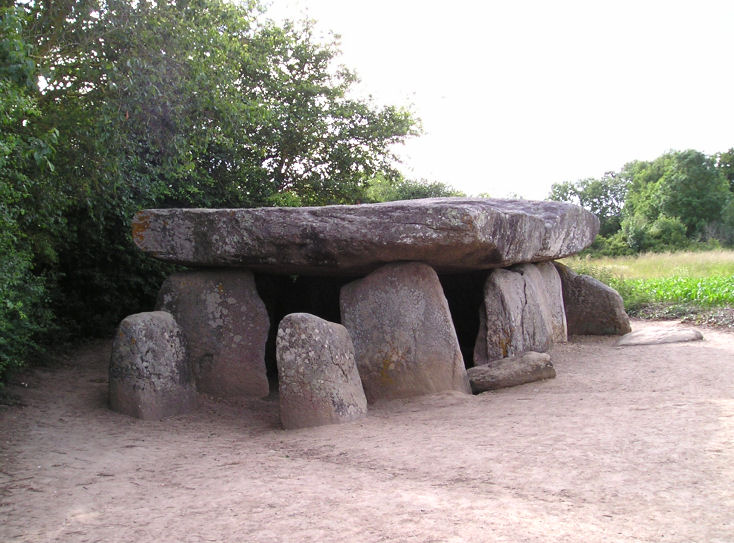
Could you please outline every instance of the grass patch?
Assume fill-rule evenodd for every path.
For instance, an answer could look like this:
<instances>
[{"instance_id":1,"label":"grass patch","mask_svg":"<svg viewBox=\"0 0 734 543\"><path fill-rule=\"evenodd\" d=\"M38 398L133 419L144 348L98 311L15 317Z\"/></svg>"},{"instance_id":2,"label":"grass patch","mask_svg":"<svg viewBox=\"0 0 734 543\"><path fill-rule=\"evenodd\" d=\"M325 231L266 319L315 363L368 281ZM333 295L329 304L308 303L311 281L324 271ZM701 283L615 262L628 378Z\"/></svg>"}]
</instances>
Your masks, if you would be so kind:
<instances>
[{"instance_id":1,"label":"grass patch","mask_svg":"<svg viewBox=\"0 0 734 543\"><path fill-rule=\"evenodd\" d=\"M627 279L656 279L670 277L688 277L703 278L713 276L734 276L734 250L719 249L706 251L689 251L670 253L645 253L633 256L588 258L572 257L563 260L563 263L575 270L586 267L603 268L612 274Z\"/></svg>"},{"instance_id":2,"label":"grass patch","mask_svg":"<svg viewBox=\"0 0 734 543\"><path fill-rule=\"evenodd\" d=\"M711 325L719 324L727 328L734 328L734 250L715 250L703 252L690 252L655 254L645 254L631 257L577 258L564 259L564 263L579 273L590 275L607 284L619 292L625 302L625 308L630 315L642 318L669 318Z\"/></svg>"}]
</instances>

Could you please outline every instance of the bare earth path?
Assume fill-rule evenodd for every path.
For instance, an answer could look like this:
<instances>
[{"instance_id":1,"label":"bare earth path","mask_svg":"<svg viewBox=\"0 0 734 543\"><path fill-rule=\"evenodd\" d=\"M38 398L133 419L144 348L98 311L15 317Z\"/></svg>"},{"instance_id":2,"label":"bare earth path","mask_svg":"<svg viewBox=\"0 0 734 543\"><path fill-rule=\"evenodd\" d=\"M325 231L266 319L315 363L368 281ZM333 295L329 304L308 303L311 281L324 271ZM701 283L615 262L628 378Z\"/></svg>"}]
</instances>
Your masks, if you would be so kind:
<instances>
[{"instance_id":1,"label":"bare earth path","mask_svg":"<svg viewBox=\"0 0 734 543\"><path fill-rule=\"evenodd\" d=\"M475 397L446 394L380 405L362 422L287 432L278 429L277 401L230 404L203 399L198 412L160 422L142 422L106 409L106 368L109 343L92 343L59 368L35 370L28 378L28 388L17 388L24 406L0 408L0 541L76 541L409 542L734 542L734 334L704 329L705 342L617 348L612 338L580 338L553 351L557 379ZM635 321L636 330L651 325Z\"/></svg>"}]
</instances>

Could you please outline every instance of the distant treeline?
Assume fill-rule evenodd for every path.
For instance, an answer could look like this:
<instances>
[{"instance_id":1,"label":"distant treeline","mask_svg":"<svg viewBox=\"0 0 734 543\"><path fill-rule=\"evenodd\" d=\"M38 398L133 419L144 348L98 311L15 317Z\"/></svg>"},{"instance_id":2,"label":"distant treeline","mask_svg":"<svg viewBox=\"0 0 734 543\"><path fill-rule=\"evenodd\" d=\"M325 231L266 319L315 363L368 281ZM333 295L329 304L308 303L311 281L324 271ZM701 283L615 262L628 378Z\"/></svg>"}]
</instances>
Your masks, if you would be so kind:
<instances>
[{"instance_id":1,"label":"distant treeline","mask_svg":"<svg viewBox=\"0 0 734 543\"><path fill-rule=\"evenodd\" d=\"M670 251L699 247L734 246L734 148L709 156L694 150L668 152L652 161L636 161L628 163L619 172L608 172L601 177L554 184L548 199L577 203L596 214L601 222L600 234L589 252L610 256L652 252Z\"/></svg>"}]
</instances>

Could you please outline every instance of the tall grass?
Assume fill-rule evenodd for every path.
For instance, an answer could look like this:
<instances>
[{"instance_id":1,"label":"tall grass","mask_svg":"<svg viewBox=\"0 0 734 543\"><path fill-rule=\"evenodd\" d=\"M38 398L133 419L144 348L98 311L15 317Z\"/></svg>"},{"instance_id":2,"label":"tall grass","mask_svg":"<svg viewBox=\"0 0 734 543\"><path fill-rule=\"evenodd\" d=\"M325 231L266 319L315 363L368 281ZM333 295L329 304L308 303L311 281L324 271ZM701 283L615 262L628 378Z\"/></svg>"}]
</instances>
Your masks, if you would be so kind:
<instances>
[{"instance_id":1,"label":"tall grass","mask_svg":"<svg viewBox=\"0 0 734 543\"><path fill-rule=\"evenodd\" d=\"M587 258L572 257L562 261L573 269L591 266L604 269L625 279L656 279L668 277L693 277L728 276L734 275L734 250L719 249L715 250L696 252L654 253L645 253L634 256Z\"/></svg>"},{"instance_id":2,"label":"tall grass","mask_svg":"<svg viewBox=\"0 0 734 543\"><path fill-rule=\"evenodd\" d=\"M644 254L632 257L574 258L565 259L564 263L579 273L590 275L602 281L618 291L624 300L626 309L633 313L649 304L684 304L701 307L734 307L734 250L713 250L704 252L689 252L654 254Z\"/></svg>"}]
</instances>

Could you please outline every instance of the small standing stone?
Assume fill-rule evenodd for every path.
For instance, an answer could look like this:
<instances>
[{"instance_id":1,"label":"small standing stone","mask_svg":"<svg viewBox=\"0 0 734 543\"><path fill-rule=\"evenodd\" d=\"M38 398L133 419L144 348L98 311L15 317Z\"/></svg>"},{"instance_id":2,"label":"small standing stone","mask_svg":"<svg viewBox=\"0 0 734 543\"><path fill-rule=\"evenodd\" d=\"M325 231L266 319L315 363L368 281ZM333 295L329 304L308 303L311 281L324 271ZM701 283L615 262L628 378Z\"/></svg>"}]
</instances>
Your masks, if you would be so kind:
<instances>
[{"instance_id":1,"label":"small standing stone","mask_svg":"<svg viewBox=\"0 0 734 543\"><path fill-rule=\"evenodd\" d=\"M367 404L354 357L353 345L348 332L343 326L306 313L294 313L286 316L279 325L276 344L279 384L281 421L284 428L291 429L351 421L366 416Z\"/></svg>"},{"instance_id":2,"label":"small standing stone","mask_svg":"<svg viewBox=\"0 0 734 543\"><path fill-rule=\"evenodd\" d=\"M187 412L195 406L196 395L187 362L187 354L182 331L172 316L168 312L157 311L131 315L122 320L113 344L109 372L109 401L112 410L138 418L155 420Z\"/></svg>"},{"instance_id":3,"label":"small standing stone","mask_svg":"<svg viewBox=\"0 0 734 543\"><path fill-rule=\"evenodd\" d=\"M467 370L473 393L477 394L485 391L515 386L540 380L554 378L556 373L551 361L551 357L546 353L539 353L530 351L517 357L511 357L493 361L488 364L474 367Z\"/></svg>"},{"instance_id":4,"label":"small standing stone","mask_svg":"<svg viewBox=\"0 0 734 543\"><path fill-rule=\"evenodd\" d=\"M470 389L458 341L447 302L436 272L426 264L412 262L386 265L367 276L342 287L340 297L342 320L352 337L357 364L368 402L414 396L449 390L454 390L469 393Z\"/></svg>"},{"instance_id":5,"label":"small standing stone","mask_svg":"<svg viewBox=\"0 0 734 543\"><path fill-rule=\"evenodd\" d=\"M219 397L263 397L268 395L269 391L265 360L265 350L269 327L269 318L264 304L257 292L253 275L249 270L217 270L191 271L173 274L164 283L159 293L157 308L172 313L184 332L189 350L191 363L199 392L204 392Z\"/></svg>"}]
</instances>

